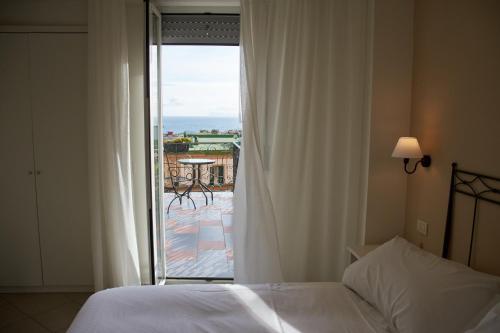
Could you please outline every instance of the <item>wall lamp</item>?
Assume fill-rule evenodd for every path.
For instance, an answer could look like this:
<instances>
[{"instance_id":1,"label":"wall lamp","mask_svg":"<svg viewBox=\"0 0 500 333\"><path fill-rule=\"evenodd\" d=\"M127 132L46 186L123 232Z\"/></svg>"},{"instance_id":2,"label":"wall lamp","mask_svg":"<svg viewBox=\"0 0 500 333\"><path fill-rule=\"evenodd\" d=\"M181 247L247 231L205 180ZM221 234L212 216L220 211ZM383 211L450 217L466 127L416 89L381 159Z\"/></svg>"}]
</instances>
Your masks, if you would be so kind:
<instances>
[{"instance_id":1,"label":"wall lamp","mask_svg":"<svg viewBox=\"0 0 500 333\"><path fill-rule=\"evenodd\" d=\"M400 137L396 145L392 154L392 157L397 158L403 158L404 165L404 169L407 174L413 174L416 170L418 165L420 164L424 167L429 167L431 163L431 159L430 155L423 155L418 142L417 138L413 137ZM411 158L416 158L420 159L415 163L413 170L409 171L408 166L409 162Z\"/></svg>"}]
</instances>

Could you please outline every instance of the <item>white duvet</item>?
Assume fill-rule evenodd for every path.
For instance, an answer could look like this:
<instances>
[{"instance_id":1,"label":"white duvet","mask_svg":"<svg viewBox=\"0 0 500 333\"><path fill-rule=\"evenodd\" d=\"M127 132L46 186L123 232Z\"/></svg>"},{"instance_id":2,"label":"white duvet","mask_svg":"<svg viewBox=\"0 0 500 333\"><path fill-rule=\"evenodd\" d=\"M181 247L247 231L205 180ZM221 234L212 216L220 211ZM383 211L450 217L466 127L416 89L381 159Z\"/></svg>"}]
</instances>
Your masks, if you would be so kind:
<instances>
[{"instance_id":1,"label":"white duvet","mask_svg":"<svg viewBox=\"0 0 500 333\"><path fill-rule=\"evenodd\" d=\"M68 332L77 333L118 332L122 333L175 332L207 332L211 333L238 332L284 332L288 333L307 332L319 333L324 332L342 332L363 333L390 332L389 327L379 312L351 291L339 283L300 283L296 284L230 285L187 285L132 287L111 289L97 293L90 298L78 314Z\"/></svg>"}]
</instances>

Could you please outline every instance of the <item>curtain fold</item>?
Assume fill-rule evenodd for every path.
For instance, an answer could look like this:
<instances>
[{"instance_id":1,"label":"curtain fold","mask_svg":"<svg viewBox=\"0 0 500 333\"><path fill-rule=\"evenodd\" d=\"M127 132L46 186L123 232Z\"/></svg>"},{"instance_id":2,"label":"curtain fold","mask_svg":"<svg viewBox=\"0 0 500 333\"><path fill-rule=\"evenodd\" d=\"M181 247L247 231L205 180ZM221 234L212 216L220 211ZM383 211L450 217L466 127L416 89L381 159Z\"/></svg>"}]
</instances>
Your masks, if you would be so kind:
<instances>
[{"instance_id":1,"label":"curtain fold","mask_svg":"<svg viewBox=\"0 0 500 333\"><path fill-rule=\"evenodd\" d=\"M371 11L371 0L241 0L241 38L243 138L235 195L234 235L235 281L247 283L288 281L314 281L339 280L347 262L346 245L359 242L363 226L366 192L369 116L369 83Z\"/></svg>"},{"instance_id":2,"label":"curtain fold","mask_svg":"<svg viewBox=\"0 0 500 333\"><path fill-rule=\"evenodd\" d=\"M89 46L88 52L89 60L89 99L88 120L91 229L95 289L99 290L111 287L140 284L140 269L132 196L130 130L129 89L128 55L125 0L89 0L88 30Z\"/></svg>"}]
</instances>

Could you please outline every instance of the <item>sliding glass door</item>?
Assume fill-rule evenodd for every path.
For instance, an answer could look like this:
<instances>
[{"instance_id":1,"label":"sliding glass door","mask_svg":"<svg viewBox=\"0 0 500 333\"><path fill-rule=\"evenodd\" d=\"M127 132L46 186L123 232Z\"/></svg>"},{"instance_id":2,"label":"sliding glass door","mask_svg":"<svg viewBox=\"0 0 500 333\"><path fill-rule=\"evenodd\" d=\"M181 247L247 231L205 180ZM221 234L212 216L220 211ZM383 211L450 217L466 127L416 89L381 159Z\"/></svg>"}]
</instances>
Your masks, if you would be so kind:
<instances>
[{"instance_id":1,"label":"sliding glass door","mask_svg":"<svg viewBox=\"0 0 500 333\"><path fill-rule=\"evenodd\" d=\"M161 15L157 8L152 4L148 2L148 44L147 49L149 64L149 99L148 103L149 111L149 118L148 122L149 126L149 153L151 190L150 203L150 218L152 261L152 265L154 268L154 281L157 285L165 277L164 238L163 197L163 149L161 87Z\"/></svg>"}]
</instances>

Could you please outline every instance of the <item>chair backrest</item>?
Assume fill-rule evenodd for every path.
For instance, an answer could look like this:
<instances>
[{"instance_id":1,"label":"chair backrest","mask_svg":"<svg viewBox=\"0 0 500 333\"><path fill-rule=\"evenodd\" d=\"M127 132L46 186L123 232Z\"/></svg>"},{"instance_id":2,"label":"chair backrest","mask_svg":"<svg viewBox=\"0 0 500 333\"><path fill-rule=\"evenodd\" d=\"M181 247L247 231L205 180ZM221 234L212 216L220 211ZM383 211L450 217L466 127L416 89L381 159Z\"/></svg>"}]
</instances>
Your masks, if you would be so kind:
<instances>
[{"instance_id":1,"label":"chair backrest","mask_svg":"<svg viewBox=\"0 0 500 333\"><path fill-rule=\"evenodd\" d=\"M177 159L175 155L166 151L165 152L165 158L167 166L168 177L176 177L180 174L177 173L179 173L177 169Z\"/></svg>"},{"instance_id":2,"label":"chair backrest","mask_svg":"<svg viewBox=\"0 0 500 333\"><path fill-rule=\"evenodd\" d=\"M166 171L164 176L165 180L165 189L171 189L176 191L178 187L180 182L190 180L189 173L185 171L185 167L182 166L177 162L178 158L176 149L178 146L176 143L172 151L172 146L168 149L164 149L164 154L166 167ZM182 154L182 158L190 158L190 156L186 154ZM168 183L171 186L167 186Z\"/></svg>"},{"instance_id":3,"label":"chair backrest","mask_svg":"<svg viewBox=\"0 0 500 333\"><path fill-rule=\"evenodd\" d=\"M165 190L172 190L176 193L179 183L180 170L177 164L177 156L165 149L164 154L166 165L164 179L164 184Z\"/></svg>"},{"instance_id":4,"label":"chair backrest","mask_svg":"<svg viewBox=\"0 0 500 333\"><path fill-rule=\"evenodd\" d=\"M208 146L206 151L213 152L217 152L222 151L218 154L210 154L211 159L215 160L215 163L211 164L208 169L208 184L211 186L216 186L220 187L226 184L226 179L225 175L228 171L229 161L233 156L228 155L230 150L226 153L225 151L228 145L230 145L233 143L217 143Z\"/></svg>"}]
</instances>

